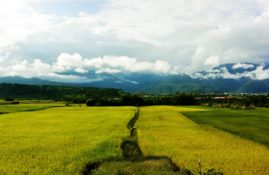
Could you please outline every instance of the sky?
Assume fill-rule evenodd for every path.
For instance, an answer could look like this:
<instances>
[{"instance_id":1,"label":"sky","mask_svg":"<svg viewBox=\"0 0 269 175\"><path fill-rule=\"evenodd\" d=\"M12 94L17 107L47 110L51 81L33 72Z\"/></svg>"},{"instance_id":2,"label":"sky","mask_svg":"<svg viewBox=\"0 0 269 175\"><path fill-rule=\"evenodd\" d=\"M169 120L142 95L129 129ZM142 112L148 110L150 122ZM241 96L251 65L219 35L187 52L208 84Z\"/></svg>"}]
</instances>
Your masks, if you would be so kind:
<instances>
[{"instance_id":1,"label":"sky","mask_svg":"<svg viewBox=\"0 0 269 175\"><path fill-rule=\"evenodd\" d=\"M0 76L46 77L55 78L78 79L77 75L63 75L58 73L69 71L74 71L80 73L85 73L90 70L100 73L149 72L164 74L190 73L202 70L207 70L220 64L231 63L244 63L248 62L260 64L269 62L269 0L263 0L154 0L7 0L0 0Z\"/></svg>"}]
</instances>

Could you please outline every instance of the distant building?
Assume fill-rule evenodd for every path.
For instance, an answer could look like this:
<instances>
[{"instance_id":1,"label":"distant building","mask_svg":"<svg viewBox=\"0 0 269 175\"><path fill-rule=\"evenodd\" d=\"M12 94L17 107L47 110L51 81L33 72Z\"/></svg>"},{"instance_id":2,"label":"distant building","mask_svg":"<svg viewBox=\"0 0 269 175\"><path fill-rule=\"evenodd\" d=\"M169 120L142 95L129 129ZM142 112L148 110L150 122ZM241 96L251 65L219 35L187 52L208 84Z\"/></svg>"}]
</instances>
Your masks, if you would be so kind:
<instances>
[{"instance_id":1,"label":"distant building","mask_svg":"<svg viewBox=\"0 0 269 175\"><path fill-rule=\"evenodd\" d=\"M231 100L236 98L233 96L215 96L217 97L213 97L212 99L217 100Z\"/></svg>"}]
</instances>

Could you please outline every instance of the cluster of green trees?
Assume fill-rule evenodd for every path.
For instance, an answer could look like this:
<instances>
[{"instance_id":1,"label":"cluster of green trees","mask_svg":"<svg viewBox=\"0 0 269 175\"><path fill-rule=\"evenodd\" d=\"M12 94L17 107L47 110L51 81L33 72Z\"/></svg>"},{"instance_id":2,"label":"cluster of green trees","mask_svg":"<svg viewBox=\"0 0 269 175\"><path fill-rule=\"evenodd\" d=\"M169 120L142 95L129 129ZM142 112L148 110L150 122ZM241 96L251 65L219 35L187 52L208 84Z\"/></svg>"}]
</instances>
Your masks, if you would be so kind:
<instances>
[{"instance_id":1,"label":"cluster of green trees","mask_svg":"<svg viewBox=\"0 0 269 175\"><path fill-rule=\"evenodd\" d=\"M155 96L142 95L138 95L126 94L120 97L116 98L91 98L87 100L87 106L139 106L160 105L196 105L198 101L196 99L195 101L195 96L191 94L186 94L182 93L184 94L178 94L166 96L161 96L153 95Z\"/></svg>"},{"instance_id":2,"label":"cluster of green trees","mask_svg":"<svg viewBox=\"0 0 269 175\"><path fill-rule=\"evenodd\" d=\"M269 107L269 95L265 96L266 95L256 95L254 96L247 96L242 100L243 104L247 105L248 106L253 104L254 105L261 107Z\"/></svg>"},{"instance_id":3,"label":"cluster of green trees","mask_svg":"<svg viewBox=\"0 0 269 175\"><path fill-rule=\"evenodd\" d=\"M119 97L113 98L103 98L105 97L98 98L90 98L86 101L87 106L137 106L160 105L206 105L210 107L221 107L237 109L252 109L256 107L269 107L269 97L266 95L258 95L252 96L248 95L242 96L232 96L234 97L229 96L218 98L214 95L207 95L191 94L181 93L183 94L165 95L167 96L155 95L139 95L125 94Z\"/></svg>"},{"instance_id":4,"label":"cluster of green trees","mask_svg":"<svg viewBox=\"0 0 269 175\"><path fill-rule=\"evenodd\" d=\"M72 103L85 103L90 97L99 98L104 98L119 97L123 93L121 90L115 89L96 88L90 87L85 87L63 86L40 85L33 85L11 84L7 84L3 83L5 84L0 84L0 98L3 98L8 100L15 99L38 99L47 100L64 101L68 101Z\"/></svg>"}]
</instances>

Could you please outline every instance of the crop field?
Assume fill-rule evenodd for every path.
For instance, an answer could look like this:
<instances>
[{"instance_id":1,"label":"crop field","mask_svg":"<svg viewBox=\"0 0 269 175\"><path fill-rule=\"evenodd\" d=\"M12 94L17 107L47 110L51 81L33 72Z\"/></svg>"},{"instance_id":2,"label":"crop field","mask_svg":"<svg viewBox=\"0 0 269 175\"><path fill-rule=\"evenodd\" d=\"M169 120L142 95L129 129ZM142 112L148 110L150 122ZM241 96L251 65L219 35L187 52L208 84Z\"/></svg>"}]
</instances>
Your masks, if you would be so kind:
<instances>
[{"instance_id":1,"label":"crop field","mask_svg":"<svg viewBox=\"0 0 269 175\"><path fill-rule=\"evenodd\" d=\"M178 166L194 170L199 170L197 161L201 163L203 171L213 168L228 175L262 175L269 174L269 151L268 147L262 145L239 137L214 128L209 126L198 125L180 113L183 112L192 112L202 110L201 108L167 107L168 106L157 106L153 107L142 107L141 110L139 119L136 124L138 130L139 144L144 154L154 156L169 156Z\"/></svg>"},{"instance_id":2,"label":"crop field","mask_svg":"<svg viewBox=\"0 0 269 175\"><path fill-rule=\"evenodd\" d=\"M258 108L254 110L250 109L251 110L238 110L218 108L211 108L205 111L188 112L182 113L187 117L199 124L210 125L214 127L237 135L241 137L249 139L269 146L269 108Z\"/></svg>"},{"instance_id":3,"label":"crop field","mask_svg":"<svg viewBox=\"0 0 269 175\"><path fill-rule=\"evenodd\" d=\"M102 160L108 157L121 157L120 144L123 138L129 134L126 125L132 116L136 108L130 107L80 107L63 107L61 108L54 108L32 112L20 112L1 115L0 120L0 174L7 175L33 174L37 175L41 175L45 174L50 175L73 175L80 174L88 162Z\"/></svg>"},{"instance_id":4,"label":"crop field","mask_svg":"<svg viewBox=\"0 0 269 175\"><path fill-rule=\"evenodd\" d=\"M85 173L85 169L95 166L89 173L98 175L109 174L113 175L120 174L139 174L169 175L178 174L178 169L174 168L186 169L199 174L200 169L204 172L212 168L227 175L262 175L269 174L269 150L266 144L266 136L262 141L250 138L259 138L260 133L266 133L268 127L267 110L262 108L248 111L236 111L223 109L196 107L162 106L140 107L140 111L135 107L87 107L78 105L64 108L62 103L42 103L11 105L0 105L0 109L6 110L10 114L1 114L0 119L0 174L7 175L27 174L32 175L77 175ZM238 134L233 129L233 128L237 128ZM251 128L256 132L250 132ZM244 130L244 126L249 129Z\"/></svg>"}]
</instances>

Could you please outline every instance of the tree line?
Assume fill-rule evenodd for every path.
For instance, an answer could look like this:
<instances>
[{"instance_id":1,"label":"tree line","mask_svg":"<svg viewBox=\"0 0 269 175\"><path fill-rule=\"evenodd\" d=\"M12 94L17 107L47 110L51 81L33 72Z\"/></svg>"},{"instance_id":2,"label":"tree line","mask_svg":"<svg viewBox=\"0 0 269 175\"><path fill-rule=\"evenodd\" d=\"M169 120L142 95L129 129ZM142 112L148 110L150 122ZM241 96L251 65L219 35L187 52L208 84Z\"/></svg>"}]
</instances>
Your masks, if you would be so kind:
<instances>
[{"instance_id":1,"label":"tree line","mask_svg":"<svg viewBox=\"0 0 269 175\"><path fill-rule=\"evenodd\" d=\"M145 95L129 94L125 94L119 97L115 98L103 98L105 97L97 98L89 98L86 103L87 106L137 106L160 105L202 105L210 107L222 107L238 109L249 109L257 107L269 107L269 95L255 95L233 96L223 96L219 97L215 95L187 94L189 93L177 93L170 95Z\"/></svg>"},{"instance_id":2,"label":"tree line","mask_svg":"<svg viewBox=\"0 0 269 175\"><path fill-rule=\"evenodd\" d=\"M6 84L4 83L0 85L0 98L6 99L6 101L15 101L21 99L39 99L46 100L65 101L69 103L85 103L89 106L136 106L159 105L201 105L221 107L236 108L246 108L265 107L269 107L269 94L235 94L231 95L227 94L209 94L187 93L178 93L166 95L130 94L118 89L101 88L87 87L65 86L39 85Z\"/></svg>"},{"instance_id":3,"label":"tree line","mask_svg":"<svg viewBox=\"0 0 269 175\"><path fill-rule=\"evenodd\" d=\"M195 100L195 96L190 94L186 94L182 93L184 94L169 95L165 96L156 96L158 95L151 96L143 95L129 94L125 94L120 97L116 98L91 98L86 101L87 106L138 106L159 105L196 105L197 101Z\"/></svg>"},{"instance_id":4,"label":"tree line","mask_svg":"<svg viewBox=\"0 0 269 175\"><path fill-rule=\"evenodd\" d=\"M90 87L86 87L64 86L41 85L30 85L14 84L10 84L2 83L4 84L0 84L0 98L3 98L7 100L16 99L37 99L48 100L63 101L67 101L73 103L85 103L90 97L99 98L109 98L121 96L122 92L121 90L115 89L98 88Z\"/></svg>"}]
</instances>

